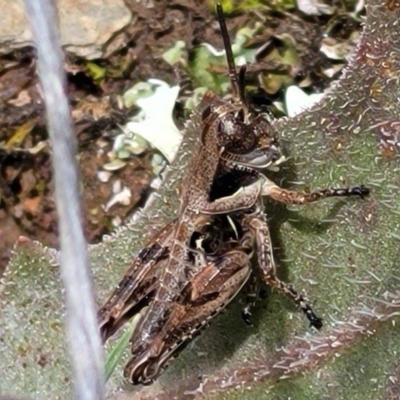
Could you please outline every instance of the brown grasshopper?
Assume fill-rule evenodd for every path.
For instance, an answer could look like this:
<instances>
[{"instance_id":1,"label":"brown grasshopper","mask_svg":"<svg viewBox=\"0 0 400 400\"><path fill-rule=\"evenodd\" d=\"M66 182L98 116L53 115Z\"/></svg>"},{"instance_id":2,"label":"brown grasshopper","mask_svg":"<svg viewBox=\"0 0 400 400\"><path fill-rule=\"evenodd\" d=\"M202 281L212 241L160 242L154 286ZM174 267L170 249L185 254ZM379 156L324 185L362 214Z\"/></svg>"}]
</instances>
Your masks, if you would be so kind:
<instances>
[{"instance_id":1,"label":"brown grasshopper","mask_svg":"<svg viewBox=\"0 0 400 400\"><path fill-rule=\"evenodd\" d=\"M186 128L199 130L199 134L182 187L180 207L177 218L159 231L140 252L120 283L98 313L100 329L104 342L136 313L140 313L140 318L131 339L132 357L125 368L124 374L132 384L147 384L153 382L165 367L170 359L178 353L207 322L232 300L248 279L251 273L250 260L252 253L256 251L261 276L267 284L288 296L304 311L312 326L320 328L322 323L301 296L276 277L270 242L268 226L263 211L262 196L268 196L280 202L291 204L304 204L325 198L357 195L361 197L368 195L370 190L362 186L348 189L326 189L307 194L283 189L265 177L258 169L275 168L283 159L275 134L267 120L252 109L246 100L244 89L244 66L237 75L222 7L218 3L216 8L227 57L229 75L234 99L229 103L209 91L191 116L191 121Z\"/></svg>"}]
</instances>

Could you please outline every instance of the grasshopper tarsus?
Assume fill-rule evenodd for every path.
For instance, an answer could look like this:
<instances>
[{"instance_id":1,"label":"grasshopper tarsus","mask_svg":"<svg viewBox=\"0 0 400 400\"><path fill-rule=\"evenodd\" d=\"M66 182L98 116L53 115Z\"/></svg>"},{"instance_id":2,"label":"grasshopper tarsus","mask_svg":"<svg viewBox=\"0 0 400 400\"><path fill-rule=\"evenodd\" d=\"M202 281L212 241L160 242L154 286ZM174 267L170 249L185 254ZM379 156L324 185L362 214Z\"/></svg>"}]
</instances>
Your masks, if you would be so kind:
<instances>
[{"instance_id":1,"label":"grasshopper tarsus","mask_svg":"<svg viewBox=\"0 0 400 400\"><path fill-rule=\"evenodd\" d=\"M246 294L245 305L242 309L241 316L246 325L253 326L252 321L252 310L255 307L258 296L258 292L259 290L257 277L253 274L249 280L246 285Z\"/></svg>"},{"instance_id":2,"label":"grasshopper tarsus","mask_svg":"<svg viewBox=\"0 0 400 400\"><path fill-rule=\"evenodd\" d=\"M300 307L303 312L307 318L310 324L310 327L313 327L319 330L323 327L323 320L314 313L310 305L300 296L301 298Z\"/></svg>"},{"instance_id":3,"label":"grasshopper tarsus","mask_svg":"<svg viewBox=\"0 0 400 400\"><path fill-rule=\"evenodd\" d=\"M347 188L337 188L325 189L311 193L310 196L315 197L315 200L310 200L313 201L319 200L321 199L331 197L343 197L358 196L363 199L370 194L370 189L363 185Z\"/></svg>"},{"instance_id":4,"label":"grasshopper tarsus","mask_svg":"<svg viewBox=\"0 0 400 400\"><path fill-rule=\"evenodd\" d=\"M323 327L323 320L317 316L311 311L311 312L306 314L307 317L310 323L310 327L313 327L319 330Z\"/></svg>"},{"instance_id":5,"label":"grasshopper tarsus","mask_svg":"<svg viewBox=\"0 0 400 400\"><path fill-rule=\"evenodd\" d=\"M334 188L324 189L313 192L309 194L304 195L304 202L301 204L318 201L326 198L335 197L345 197L358 196L363 199L370 194L370 189L362 185L354 187L346 188Z\"/></svg>"},{"instance_id":6,"label":"grasshopper tarsus","mask_svg":"<svg viewBox=\"0 0 400 400\"><path fill-rule=\"evenodd\" d=\"M359 185L361 186L351 188L351 195L357 195L362 199L363 199L368 196L369 196L371 190L363 185Z\"/></svg>"},{"instance_id":7,"label":"grasshopper tarsus","mask_svg":"<svg viewBox=\"0 0 400 400\"><path fill-rule=\"evenodd\" d=\"M241 315L242 319L246 325L251 326L253 326L252 319L252 314L250 310L250 306L243 307Z\"/></svg>"}]
</instances>

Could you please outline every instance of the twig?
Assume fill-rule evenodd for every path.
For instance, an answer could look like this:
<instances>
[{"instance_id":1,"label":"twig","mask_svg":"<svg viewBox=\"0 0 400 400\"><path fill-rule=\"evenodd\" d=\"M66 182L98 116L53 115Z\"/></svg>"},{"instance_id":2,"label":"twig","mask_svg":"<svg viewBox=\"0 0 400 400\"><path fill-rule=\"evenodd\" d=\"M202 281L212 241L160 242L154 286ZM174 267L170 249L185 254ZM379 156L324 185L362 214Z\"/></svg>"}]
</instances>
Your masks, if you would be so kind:
<instances>
[{"instance_id":1,"label":"twig","mask_svg":"<svg viewBox=\"0 0 400 400\"><path fill-rule=\"evenodd\" d=\"M37 46L39 74L47 111L48 129L51 142L55 181L55 195L58 213L61 249L60 255L61 275L64 284L67 314L66 323L73 369L73 378L75 399L98 400L104 398L104 385L102 369L103 363L100 339L97 328L86 241L83 234L80 202L78 169L75 157L76 145L66 92L66 82L63 67L63 56L58 40L57 24L58 18L54 3L50 0L25 0L26 11L31 24L34 37Z\"/></svg>"}]
</instances>

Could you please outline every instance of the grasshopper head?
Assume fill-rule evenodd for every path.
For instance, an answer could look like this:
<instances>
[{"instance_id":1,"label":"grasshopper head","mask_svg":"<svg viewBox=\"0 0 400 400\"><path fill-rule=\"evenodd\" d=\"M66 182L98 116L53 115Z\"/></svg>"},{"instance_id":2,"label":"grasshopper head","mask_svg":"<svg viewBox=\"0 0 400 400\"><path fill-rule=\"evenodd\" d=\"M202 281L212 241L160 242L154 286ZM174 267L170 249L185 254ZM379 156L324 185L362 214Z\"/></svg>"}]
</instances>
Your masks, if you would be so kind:
<instances>
[{"instance_id":1,"label":"grasshopper head","mask_svg":"<svg viewBox=\"0 0 400 400\"><path fill-rule=\"evenodd\" d=\"M232 89L233 97L232 103L223 105L217 104L209 109L208 113L218 117L209 117L209 124L214 126L208 131L216 135L217 145L220 150L220 157L236 164L251 168L273 168L284 160L281 150L274 131L266 118L252 109L248 103L245 94L245 79L246 67L242 66L237 74L228 32L221 4L217 2L216 9L227 59L228 71Z\"/></svg>"},{"instance_id":2,"label":"grasshopper head","mask_svg":"<svg viewBox=\"0 0 400 400\"><path fill-rule=\"evenodd\" d=\"M239 111L228 114L218 120L215 132L221 151L221 158L246 167L263 169L266 168L272 168L284 161L281 149L274 132L269 123L261 114L257 114L252 111L246 114L241 108Z\"/></svg>"}]
</instances>

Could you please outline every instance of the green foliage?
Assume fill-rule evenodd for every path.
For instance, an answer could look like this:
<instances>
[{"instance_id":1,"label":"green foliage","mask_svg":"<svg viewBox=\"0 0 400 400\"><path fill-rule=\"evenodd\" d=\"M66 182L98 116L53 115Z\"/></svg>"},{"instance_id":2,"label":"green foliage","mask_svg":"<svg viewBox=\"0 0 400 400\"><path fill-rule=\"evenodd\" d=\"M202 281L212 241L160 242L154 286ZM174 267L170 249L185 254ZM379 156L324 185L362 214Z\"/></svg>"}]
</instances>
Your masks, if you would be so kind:
<instances>
[{"instance_id":1,"label":"green foliage","mask_svg":"<svg viewBox=\"0 0 400 400\"><path fill-rule=\"evenodd\" d=\"M200 46L194 50L194 62L190 66L190 74L193 78L200 86L204 86L217 93L222 93L222 83L227 80L224 77L218 76L218 74L211 73L210 68L212 64L217 64L221 66L225 65L225 59L223 53L221 56L217 57L211 54L209 50L204 46Z\"/></svg>"},{"instance_id":2,"label":"green foliage","mask_svg":"<svg viewBox=\"0 0 400 400\"><path fill-rule=\"evenodd\" d=\"M100 81L104 79L106 74L106 68L102 67L95 63L91 61L87 61L86 64L87 71L90 76L96 81Z\"/></svg>"},{"instance_id":3,"label":"green foliage","mask_svg":"<svg viewBox=\"0 0 400 400\"><path fill-rule=\"evenodd\" d=\"M130 338L132 335L135 327L138 321L139 316L135 316L125 329L121 336L107 353L106 358L105 369L106 381L108 381L115 369L119 364L124 352L128 346Z\"/></svg>"}]
</instances>

